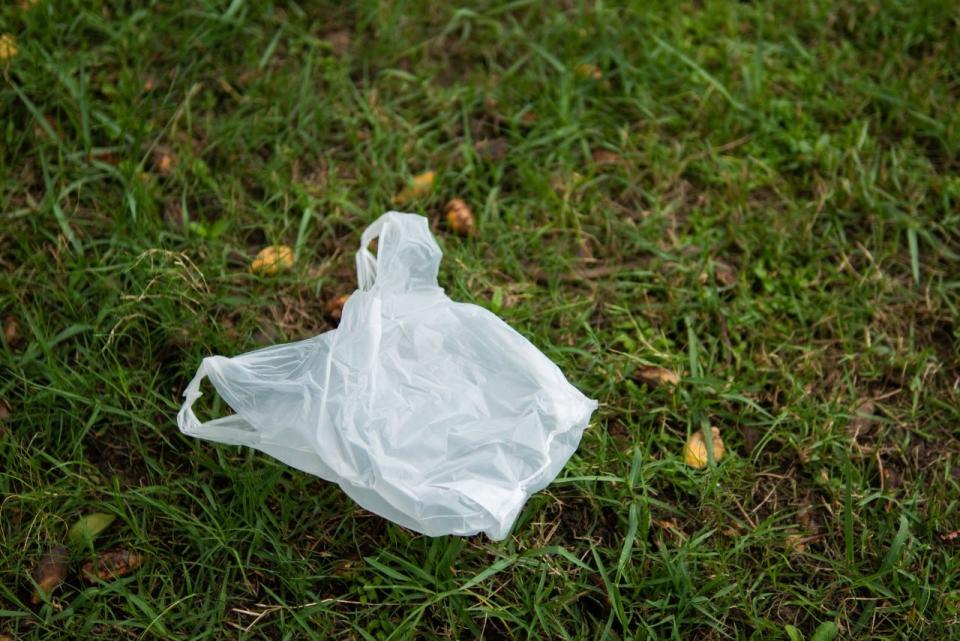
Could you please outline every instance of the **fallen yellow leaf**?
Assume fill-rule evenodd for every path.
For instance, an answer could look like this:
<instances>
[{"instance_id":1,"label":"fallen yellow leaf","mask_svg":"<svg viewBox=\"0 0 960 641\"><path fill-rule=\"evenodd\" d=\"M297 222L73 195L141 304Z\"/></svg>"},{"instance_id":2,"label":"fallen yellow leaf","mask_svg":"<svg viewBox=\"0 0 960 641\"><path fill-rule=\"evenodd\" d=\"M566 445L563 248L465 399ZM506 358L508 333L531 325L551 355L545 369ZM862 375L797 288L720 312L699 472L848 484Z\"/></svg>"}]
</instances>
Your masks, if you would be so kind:
<instances>
[{"instance_id":1,"label":"fallen yellow leaf","mask_svg":"<svg viewBox=\"0 0 960 641\"><path fill-rule=\"evenodd\" d=\"M800 554L806 551L807 546L805 538L797 534L790 534L785 537L784 544L785 548L792 554Z\"/></svg>"},{"instance_id":2,"label":"fallen yellow leaf","mask_svg":"<svg viewBox=\"0 0 960 641\"><path fill-rule=\"evenodd\" d=\"M341 319L343 309L351 294L340 294L327 302L324 307L325 313L332 319L338 321Z\"/></svg>"},{"instance_id":3,"label":"fallen yellow leaf","mask_svg":"<svg viewBox=\"0 0 960 641\"><path fill-rule=\"evenodd\" d=\"M611 85L609 80L605 79L602 71L597 65L589 63L580 63L575 68L575 72L578 76L598 82L600 87L605 90L610 89Z\"/></svg>"},{"instance_id":4,"label":"fallen yellow leaf","mask_svg":"<svg viewBox=\"0 0 960 641\"><path fill-rule=\"evenodd\" d=\"M603 78L603 74L599 67L593 64L587 63L581 63L576 66L575 69L576 74L582 77L587 77L599 80Z\"/></svg>"},{"instance_id":5,"label":"fallen yellow leaf","mask_svg":"<svg viewBox=\"0 0 960 641\"><path fill-rule=\"evenodd\" d=\"M429 170L419 174L413 178L412 183L415 189L429 189L432 187L435 177L435 171Z\"/></svg>"},{"instance_id":6,"label":"fallen yellow leaf","mask_svg":"<svg viewBox=\"0 0 960 641\"><path fill-rule=\"evenodd\" d=\"M635 378L644 383L652 387L666 385L678 385L679 379L673 371L662 367L654 366L645 366L638 369L634 374Z\"/></svg>"},{"instance_id":7,"label":"fallen yellow leaf","mask_svg":"<svg viewBox=\"0 0 960 641\"><path fill-rule=\"evenodd\" d=\"M16 56L18 52L15 35L8 33L0 35L0 61L4 61Z\"/></svg>"},{"instance_id":8,"label":"fallen yellow leaf","mask_svg":"<svg viewBox=\"0 0 960 641\"><path fill-rule=\"evenodd\" d=\"M708 462L707 448L703 434L703 430L698 430L692 433L683 448L683 457L686 464L697 469L701 469L707 466ZM714 460L718 462L722 459L725 451L724 445L717 427L711 427Z\"/></svg>"},{"instance_id":9,"label":"fallen yellow leaf","mask_svg":"<svg viewBox=\"0 0 960 641\"><path fill-rule=\"evenodd\" d=\"M400 191L393 199L394 204L401 205L413 200L424 196L432 190L436 175L434 171L429 170L415 176L411 181L409 185Z\"/></svg>"},{"instance_id":10,"label":"fallen yellow leaf","mask_svg":"<svg viewBox=\"0 0 960 641\"><path fill-rule=\"evenodd\" d=\"M558 195L562 197L568 196L573 189L580 185L583 181L584 176L577 172L571 172L567 174L555 174L550 177L549 184Z\"/></svg>"},{"instance_id":11,"label":"fallen yellow leaf","mask_svg":"<svg viewBox=\"0 0 960 641\"><path fill-rule=\"evenodd\" d=\"M282 245L267 247L261 250L251 264L250 267L251 272L266 275L272 275L289 268L293 266L294 262L294 255L293 251L289 246Z\"/></svg>"},{"instance_id":12,"label":"fallen yellow leaf","mask_svg":"<svg viewBox=\"0 0 960 641\"><path fill-rule=\"evenodd\" d=\"M461 236L469 236L473 234L475 227L475 218L473 213L469 206L462 200L458 198L453 198L448 203L445 211L447 224L450 229Z\"/></svg>"}]
</instances>

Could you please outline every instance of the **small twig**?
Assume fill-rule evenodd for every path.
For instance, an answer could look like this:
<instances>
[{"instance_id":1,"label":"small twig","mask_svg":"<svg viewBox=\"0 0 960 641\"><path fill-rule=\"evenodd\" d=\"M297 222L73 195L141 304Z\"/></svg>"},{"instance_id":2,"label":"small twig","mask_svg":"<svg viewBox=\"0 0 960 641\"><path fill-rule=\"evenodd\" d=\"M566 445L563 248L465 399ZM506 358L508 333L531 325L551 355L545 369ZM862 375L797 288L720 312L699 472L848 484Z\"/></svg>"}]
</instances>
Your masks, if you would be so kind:
<instances>
[{"instance_id":1,"label":"small twig","mask_svg":"<svg viewBox=\"0 0 960 641\"><path fill-rule=\"evenodd\" d=\"M751 513L756 514L761 507L765 504L776 491L779 485L775 484L771 490L767 494L764 498L756 507L751 510Z\"/></svg>"},{"instance_id":2,"label":"small twig","mask_svg":"<svg viewBox=\"0 0 960 641\"><path fill-rule=\"evenodd\" d=\"M752 529L756 530L757 526L751 517L744 508L736 496L731 495L734 502L751 527Z\"/></svg>"}]
</instances>

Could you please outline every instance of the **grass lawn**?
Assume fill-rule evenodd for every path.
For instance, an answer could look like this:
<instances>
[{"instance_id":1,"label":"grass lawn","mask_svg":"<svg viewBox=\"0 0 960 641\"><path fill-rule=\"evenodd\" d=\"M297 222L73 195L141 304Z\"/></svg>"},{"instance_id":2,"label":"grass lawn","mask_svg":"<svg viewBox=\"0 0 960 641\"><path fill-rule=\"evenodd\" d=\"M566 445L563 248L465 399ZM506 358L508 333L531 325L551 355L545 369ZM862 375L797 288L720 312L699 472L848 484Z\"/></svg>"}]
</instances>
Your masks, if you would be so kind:
<instances>
[{"instance_id":1,"label":"grass lawn","mask_svg":"<svg viewBox=\"0 0 960 641\"><path fill-rule=\"evenodd\" d=\"M429 6L426 2L352 3L186 0L7 0L0 11L0 252L0 639L830 639L902 639L960 639L960 12L955 2L535 2ZM334 328L328 302L357 288L352 259L363 228L389 208L414 175L435 170L435 184L399 207L429 216L445 255L439 281L453 299L489 307L544 351L601 408L558 481L529 501L507 540L419 536L356 507L335 485L293 470L257 452L184 438L174 425L183 390L204 355L233 355ZM71 547L65 583L32 604L31 571L81 516L95 512L117 517L95 540ZM91 584L81 579L81 566L110 548L142 556L139 570ZM718 427L727 454L700 471L684 464L681 450L690 433ZM276 242L295 249L294 267L273 275L250 273L257 251ZM476 215L476 234L463 238L444 225L444 204L461 197ZM678 383L647 381L656 366L676 372Z\"/></svg>"}]
</instances>

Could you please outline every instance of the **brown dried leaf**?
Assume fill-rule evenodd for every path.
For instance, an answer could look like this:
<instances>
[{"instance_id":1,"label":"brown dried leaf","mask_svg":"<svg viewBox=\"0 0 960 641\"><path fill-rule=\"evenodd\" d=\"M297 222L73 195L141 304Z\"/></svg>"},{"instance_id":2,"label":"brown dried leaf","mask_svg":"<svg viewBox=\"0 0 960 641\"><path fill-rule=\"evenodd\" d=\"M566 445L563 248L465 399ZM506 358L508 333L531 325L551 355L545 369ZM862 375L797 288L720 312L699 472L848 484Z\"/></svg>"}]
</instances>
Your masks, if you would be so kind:
<instances>
[{"instance_id":1,"label":"brown dried leaf","mask_svg":"<svg viewBox=\"0 0 960 641\"><path fill-rule=\"evenodd\" d=\"M784 545L788 552L794 555L802 553L806 551L807 544L807 539L799 534L788 534L784 541Z\"/></svg>"},{"instance_id":2,"label":"brown dried leaf","mask_svg":"<svg viewBox=\"0 0 960 641\"><path fill-rule=\"evenodd\" d=\"M800 527L808 532L815 533L819 532L819 525L815 518L815 510L813 506L807 502L803 502L797 512L796 517L797 522Z\"/></svg>"},{"instance_id":3,"label":"brown dried leaf","mask_svg":"<svg viewBox=\"0 0 960 641\"><path fill-rule=\"evenodd\" d=\"M117 548L99 554L96 559L85 564L82 569L82 577L87 582L93 584L99 580L104 581L119 578L127 575L139 568L144 562L143 555L127 549Z\"/></svg>"},{"instance_id":4,"label":"brown dried leaf","mask_svg":"<svg viewBox=\"0 0 960 641\"><path fill-rule=\"evenodd\" d=\"M527 125L531 125L537 122L539 118L538 114L532 110L527 110L521 115L520 119L521 123Z\"/></svg>"},{"instance_id":5,"label":"brown dried leaf","mask_svg":"<svg viewBox=\"0 0 960 641\"><path fill-rule=\"evenodd\" d=\"M339 294L325 303L324 307L324 311L328 317L339 322L342 316L342 312L345 305L351 294Z\"/></svg>"},{"instance_id":6,"label":"brown dried leaf","mask_svg":"<svg viewBox=\"0 0 960 641\"><path fill-rule=\"evenodd\" d=\"M469 206L462 200L458 198L453 198L447 204L445 210L445 216L448 227L456 233L462 236L469 236L473 234L475 230L475 218L473 213Z\"/></svg>"},{"instance_id":7,"label":"brown dried leaf","mask_svg":"<svg viewBox=\"0 0 960 641\"><path fill-rule=\"evenodd\" d=\"M679 383L679 379L675 372L665 368L657 366L644 366L634 372L634 376L637 380L646 384L652 387L668 385L674 386Z\"/></svg>"},{"instance_id":8,"label":"brown dried leaf","mask_svg":"<svg viewBox=\"0 0 960 641\"><path fill-rule=\"evenodd\" d=\"M954 530L954 531L941 535L941 540L945 542L953 541L954 540L960 538L960 530Z\"/></svg>"},{"instance_id":9,"label":"brown dried leaf","mask_svg":"<svg viewBox=\"0 0 960 641\"><path fill-rule=\"evenodd\" d=\"M37 604L43 601L44 595L49 596L55 588L59 586L66 578L69 560L68 550L63 546L58 545L51 548L39 561L31 576L38 586L31 598L32 603Z\"/></svg>"},{"instance_id":10,"label":"brown dried leaf","mask_svg":"<svg viewBox=\"0 0 960 641\"><path fill-rule=\"evenodd\" d=\"M706 442L703 435L703 430L698 429L691 434L683 448L683 455L684 461L687 465L697 469L702 469L708 465L708 456ZM721 461L725 453L725 449L718 427L711 427L712 439L712 446L715 463Z\"/></svg>"},{"instance_id":11,"label":"brown dried leaf","mask_svg":"<svg viewBox=\"0 0 960 641\"><path fill-rule=\"evenodd\" d=\"M246 87L250 85L262 75L262 71L257 67L249 68L239 73L236 78L236 83L242 87Z\"/></svg>"},{"instance_id":12,"label":"brown dried leaf","mask_svg":"<svg viewBox=\"0 0 960 641\"><path fill-rule=\"evenodd\" d=\"M121 159L117 154L106 150L97 150L90 153L90 161L97 161L116 166L120 163Z\"/></svg>"},{"instance_id":13,"label":"brown dried leaf","mask_svg":"<svg viewBox=\"0 0 960 641\"><path fill-rule=\"evenodd\" d=\"M293 266L294 262L294 253L292 249L285 245L279 245L275 246L270 246L262 249L251 263L250 268L251 272L264 275L272 275L289 268Z\"/></svg>"},{"instance_id":14,"label":"brown dried leaf","mask_svg":"<svg viewBox=\"0 0 960 641\"><path fill-rule=\"evenodd\" d=\"M177 158L173 151L166 147L159 147L153 151L153 165L158 173L163 176L169 176L177 164Z\"/></svg>"},{"instance_id":15,"label":"brown dried leaf","mask_svg":"<svg viewBox=\"0 0 960 641\"><path fill-rule=\"evenodd\" d=\"M349 52L351 44L351 35L350 31L345 29L331 32L326 34L325 38L329 43L334 54L341 56Z\"/></svg>"},{"instance_id":16,"label":"brown dried leaf","mask_svg":"<svg viewBox=\"0 0 960 641\"><path fill-rule=\"evenodd\" d=\"M594 163L599 166L613 166L618 165L623 161L622 157L618 154L609 150L603 149L596 149L592 151L592 158Z\"/></svg>"},{"instance_id":17,"label":"brown dried leaf","mask_svg":"<svg viewBox=\"0 0 960 641\"><path fill-rule=\"evenodd\" d=\"M677 542L681 544L687 540L688 536L680 527L676 520L672 518L668 518L664 519L652 519L652 523L666 532L672 535Z\"/></svg>"},{"instance_id":18,"label":"brown dried leaf","mask_svg":"<svg viewBox=\"0 0 960 641\"><path fill-rule=\"evenodd\" d=\"M858 406L854 417L849 422L847 426L848 434L855 440L860 436L869 432L876 420L874 414L876 407L875 402L871 399L865 399Z\"/></svg>"},{"instance_id":19,"label":"brown dried leaf","mask_svg":"<svg viewBox=\"0 0 960 641\"><path fill-rule=\"evenodd\" d=\"M16 317L12 316L5 317L3 328L3 334L6 344L12 348L19 344L21 339L21 336L19 332L19 322Z\"/></svg>"},{"instance_id":20,"label":"brown dried leaf","mask_svg":"<svg viewBox=\"0 0 960 641\"><path fill-rule=\"evenodd\" d=\"M397 205L402 205L429 194L433 187L436 175L434 171L428 170L413 177L409 185L400 191L393 199L393 203Z\"/></svg>"},{"instance_id":21,"label":"brown dried leaf","mask_svg":"<svg viewBox=\"0 0 960 641\"><path fill-rule=\"evenodd\" d=\"M715 261L714 268L714 275L717 281L724 287L729 287L737 283L737 275L735 270L730 266L725 263L719 261Z\"/></svg>"},{"instance_id":22,"label":"brown dried leaf","mask_svg":"<svg viewBox=\"0 0 960 641\"><path fill-rule=\"evenodd\" d=\"M479 141L474 145L474 149L481 158L490 162L499 162L506 158L509 150L509 146L507 140L501 136L496 138L483 140Z\"/></svg>"}]
</instances>

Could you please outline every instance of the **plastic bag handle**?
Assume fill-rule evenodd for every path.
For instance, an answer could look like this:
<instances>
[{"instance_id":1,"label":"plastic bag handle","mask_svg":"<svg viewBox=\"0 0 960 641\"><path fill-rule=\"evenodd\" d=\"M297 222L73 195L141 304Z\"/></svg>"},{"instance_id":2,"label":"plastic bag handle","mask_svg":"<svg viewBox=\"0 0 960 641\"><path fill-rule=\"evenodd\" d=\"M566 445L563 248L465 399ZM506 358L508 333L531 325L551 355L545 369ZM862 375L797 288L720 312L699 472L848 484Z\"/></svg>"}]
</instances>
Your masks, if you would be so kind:
<instances>
[{"instance_id":1,"label":"plastic bag handle","mask_svg":"<svg viewBox=\"0 0 960 641\"><path fill-rule=\"evenodd\" d=\"M220 443L250 446L254 446L260 441L259 435L251 425L238 415L226 416L203 423L199 421L192 408L193 404L202 394L199 389L201 383L211 369L208 359L204 359L195 376L188 385L184 392L185 402L177 417L179 429L185 434L195 437Z\"/></svg>"},{"instance_id":2,"label":"plastic bag handle","mask_svg":"<svg viewBox=\"0 0 960 641\"><path fill-rule=\"evenodd\" d=\"M359 289L366 291L373 287L376 281L378 260L368 249L369 244L375 239L379 237L386 221L386 217L381 217L365 229L361 237L361 245L355 257Z\"/></svg>"},{"instance_id":3,"label":"plastic bag handle","mask_svg":"<svg viewBox=\"0 0 960 641\"><path fill-rule=\"evenodd\" d=\"M399 292L409 293L414 291L439 290L437 283L437 273L442 252L430 232L426 217L389 210L365 229L361 237L361 244L356 256L358 286L361 291L387 289ZM375 257L367 247L376 237L380 239Z\"/></svg>"}]
</instances>

